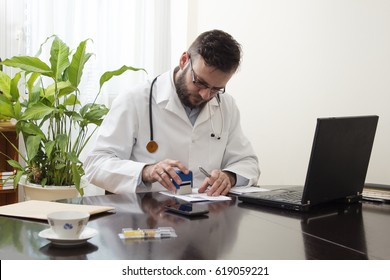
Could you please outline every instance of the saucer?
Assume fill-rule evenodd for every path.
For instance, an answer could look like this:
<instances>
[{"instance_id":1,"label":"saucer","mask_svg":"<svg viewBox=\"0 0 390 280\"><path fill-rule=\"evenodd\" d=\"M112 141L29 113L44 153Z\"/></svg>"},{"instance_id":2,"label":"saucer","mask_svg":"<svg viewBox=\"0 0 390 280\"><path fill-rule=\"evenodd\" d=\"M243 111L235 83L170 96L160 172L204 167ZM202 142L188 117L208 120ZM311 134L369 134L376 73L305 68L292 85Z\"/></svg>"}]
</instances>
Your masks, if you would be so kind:
<instances>
[{"instance_id":1,"label":"saucer","mask_svg":"<svg viewBox=\"0 0 390 280\"><path fill-rule=\"evenodd\" d=\"M39 232L39 236L48 240L54 245L61 246L73 246L80 245L86 243L89 239L93 237L97 234L97 230L96 230L92 228L86 227L79 237L79 238L72 239L68 239L60 238L55 234L51 228L43 230L44 231Z\"/></svg>"}]
</instances>

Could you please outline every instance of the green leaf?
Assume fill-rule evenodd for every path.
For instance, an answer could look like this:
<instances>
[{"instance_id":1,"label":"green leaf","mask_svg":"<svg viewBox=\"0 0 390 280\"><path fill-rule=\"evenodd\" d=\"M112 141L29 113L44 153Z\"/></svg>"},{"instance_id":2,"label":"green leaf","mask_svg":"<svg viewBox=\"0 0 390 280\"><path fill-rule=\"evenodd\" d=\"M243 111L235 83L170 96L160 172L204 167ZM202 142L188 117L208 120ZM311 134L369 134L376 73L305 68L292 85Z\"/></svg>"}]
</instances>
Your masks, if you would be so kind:
<instances>
[{"instance_id":1,"label":"green leaf","mask_svg":"<svg viewBox=\"0 0 390 280\"><path fill-rule=\"evenodd\" d=\"M23 133L31 135L36 135L40 136L41 139L46 139L46 137L44 133L43 132L40 127L39 127L33 123L29 122L22 122L21 125L21 131L23 131Z\"/></svg>"},{"instance_id":2,"label":"green leaf","mask_svg":"<svg viewBox=\"0 0 390 280\"><path fill-rule=\"evenodd\" d=\"M23 114L21 119L24 120L38 120L51 113L56 109L54 108L52 108L45 105L41 103L35 103L37 104L33 104L31 107L27 108Z\"/></svg>"},{"instance_id":3,"label":"green leaf","mask_svg":"<svg viewBox=\"0 0 390 280\"><path fill-rule=\"evenodd\" d=\"M68 56L69 56L69 48L62 40L57 37L56 36L52 44L50 53L51 53L50 61L51 65L51 68L53 72L53 75L56 81L62 80L61 79L63 71L70 65L68 64L70 64Z\"/></svg>"},{"instance_id":4,"label":"green leaf","mask_svg":"<svg viewBox=\"0 0 390 280\"><path fill-rule=\"evenodd\" d=\"M74 87L78 87L79 84L81 79L84 66L92 54L88 53L86 53L86 46L88 39L86 40L81 42L77 48L76 52L75 53L72 57L71 63L70 64L68 68L68 74L69 80L72 84Z\"/></svg>"},{"instance_id":5,"label":"green leaf","mask_svg":"<svg viewBox=\"0 0 390 280\"><path fill-rule=\"evenodd\" d=\"M81 187L81 174L76 163L72 163L72 169L73 181L77 190L78 190L81 196L84 194L84 190Z\"/></svg>"},{"instance_id":6,"label":"green leaf","mask_svg":"<svg viewBox=\"0 0 390 280\"><path fill-rule=\"evenodd\" d=\"M7 59L2 62L5 65L11 67L18 68L24 71L31 72L36 72L46 76L52 77L53 74L51 68L45 63L38 58L37 57L23 56L15 56L10 59Z\"/></svg>"},{"instance_id":7,"label":"green leaf","mask_svg":"<svg viewBox=\"0 0 390 280\"><path fill-rule=\"evenodd\" d=\"M58 134L56 138L56 142L61 152L65 152L66 151L66 147L68 142L68 135L64 134Z\"/></svg>"},{"instance_id":8,"label":"green leaf","mask_svg":"<svg viewBox=\"0 0 390 280\"><path fill-rule=\"evenodd\" d=\"M81 111L79 111L81 116L83 116L87 113L85 112L88 112L94 103L89 103L85 105L79 110Z\"/></svg>"},{"instance_id":9,"label":"green leaf","mask_svg":"<svg viewBox=\"0 0 390 280\"><path fill-rule=\"evenodd\" d=\"M14 114L14 118L18 120L19 119L21 118L22 112L22 108L20 103L19 100L15 102L13 108Z\"/></svg>"},{"instance_id":10,"label":"green leaf","mask_svg":"<svg viewBox=\"0 0 390 280\"><path fill-rule=\"evenodd\" d=\"M16 189L20 181L21 177L25 174L24 170L21 170L17 171L16 176L15 174L13 185L14 183L14 189Z\"/></svg>"},{"instance_id":11,"label":"green leaf","mask_svg":"<svg viewBox=\"0 0 390 280\"><path fill-rule=\"evenodd\" d=\"M83 120L83 119L80 114L74 111L70 111L66 112L67 116L71 117L74 121L79 122Z\"/></svg>"},{"instance_id":12,"label":"green leaf","mask_svg":"<svg viewBox=\"0 0 390 280\"><path fill-rule=\"evenodd\" d=\"M45 150L48 158L50 159L52 155L52 153L54 149L55 145L55 141L49 141L45 143Z\"/></svg>"},{"instance_id":13,"label":"green leaf","mask_svg":"<svg viewBox=\"0 0 390 280\"><path fill-rule=\"evenodd\" d=\"M29 99L31 99L31 95L34 89L34 85L36 80L40 77L41 74L39 73L32 73L29 78L27 82L27 87L29 94Z\"/></svg>"},{"instance_id":14,"label":"green leaf","mask_svg":"<svg viewBox=\"0 0 390 280\"><path fill-rule=\"evenodd\" d=\"M68 160L73 163L79 163L80 161L77 156L75 152L69 152L67 155L67 160Z\"/></svg>"},{"instance_id":15,"label":"green leaf","mask_svg":"<svg viewBox=\"0 0 390 280\"><path fill-rule=\"evenodd\" d=\"M76 104L81 104L79 100L77 99L76 95L73 94L71 95L67 98L66 99L63 104L66 106L72 106Z\"/></svg>"},{"instance_id":16,"label":"green leaf","mask_svg":"<svg viewBox=\"0 0 390 280\"><path fill-rule=\"evenodd\" d=\"M12 101L16 101L18 100L20 96L19 93L18 84L21 77L20 71L19 73L16 73L14 77L11 81L10 94L12 98Z\"/></svg>"},{"instance_id":17,"label":"green leaf","mask_svg":"<svg viewBox=\"0 0 390 280\"><path fill-rule=\"evenodd\" d=\"M1 71L0 72L0 91L9 99L11 99L11 93L10 95L11 87L11 78L5 73Z\"/></svg>"},{"instance_id":18,"label":"green leaf","mask_svg":"<svg viewBox=\"0 0 390 280\"><path fill-rule=\"evenodd\" d=\"M41 186L44 187L46 186L47 182L47 178L43 178L41 181Z\"/></svg>"},{"instance_id":19,"label":"green leaf","mask_svg":"<svg viewBox=\"0 0 390 280\"><path fill-rule=\"evenodd\" d=\"M15 116L15 114L12 102L4 96L5 95L0 94L0 114L4 116L14 118Z\"/></svg>"},{"instance_id":20,"label":"green leaf","mask_svg":"<svg viewBox=\"0 0 390 280\"><path fill-rule=\"evenodd\" d=\"M100 79L100 88L102 88L103 84L108 81L114 76L118 76L129 70L134 71L139 71L141 70L146 72L145 69L141 68L137 68L129 66L123 65L122 67L114 71L108 71L103 74Z\"/></svg>"},{"instance_id":21,"label":"green leaf","mask_svg":"<svg viewBox=\"0 0 390 280\"><path fill-rule=\"evenodd\" d=\"M35 103L39 102L39 101L41 98L41 92L43 96L43 90L39 85L35 85L37 86L34 86L31 92L29 92L28 103L32 104Z\"/></svg>"},{"instance_id":22,"label":"green leaf","mask_svg":"<svg viewBox=\"0 0 390 280\"><path fill-rule=\"evenodd\" d=\"M76 90L76 88L71 85L70 81L63 81L61 82L54 83L47 87L46 91L45 92L45 96L46 98L55 94L56 88L56 84L57 86L57 92L59 92L65 89L67 90L63 92L72 92ZM61 95L57 96L60 97L60 96Z\"/></svg>"},{"instance_id":23,"label":"green leaf","mask_svg":"<svg viewBox=\"0 0 390 280\"><path fill-rule=\"evenodd\" d=\"M62 97L67 95L71 93L76 91L78 89L76 88L72 85L70 83L70 86L62 88L63 89L60 89L58 97Z\"/></svg>"},{"instance_id":24,"label":"green leaf","mask_svg":"<svg viewBox=\"0 0 390 280\"><path fill-rule=\"evenodd\" d=\"M14 160L7 160L7 163L14 168L18 170L23 170L23 167L22 166L18 161Z\"/></svg>"},{"instance_id":25,"label":"green leaf","mask_svg":"<svg viewBox=\"0 0 390 280\"><path fill-rule=\"evenodd\" d=\"M56 164L55 169L58 170L59 170L66 167L66 165L64 164Z\"/></svg>"},{"instance_id":26,"label":"green leaf","mask_svg":"<svg viewBox=\"0 0 390 280\"><path fill-rule=\"evenodd\" d=\"M109 110L105 105L93 104L93 105L88 112L87 111L83 117L91 123L98 123L100 124L101 119L107 114Z\"/></svg>"},{"instance_id":27,"label":"green leaf","mask_svg":"<svg viewBox=\"0 0 390 280\"><path fill-rule=\"evenodd\" d=\"M37 53L35 55L36 57L40 56L40 53L41 55L43 44L44 46L47 42L48 41L52 38L54 37L58 37L56 35L52 35L48 37L47 37L45 41L41 44L39 49Z\"/></svg>"},{"instance_id":28,"label":"green leaf","mask_svg":"<svg viewBox=\"0 0 390 280\"><path fill-rule=\"evenodd\" d=\"M35 135L27 137L26 145L27 157L30 161L31 160L37 155L41 140L41 137L37 135Z\"/></svg>"}]
</instances>

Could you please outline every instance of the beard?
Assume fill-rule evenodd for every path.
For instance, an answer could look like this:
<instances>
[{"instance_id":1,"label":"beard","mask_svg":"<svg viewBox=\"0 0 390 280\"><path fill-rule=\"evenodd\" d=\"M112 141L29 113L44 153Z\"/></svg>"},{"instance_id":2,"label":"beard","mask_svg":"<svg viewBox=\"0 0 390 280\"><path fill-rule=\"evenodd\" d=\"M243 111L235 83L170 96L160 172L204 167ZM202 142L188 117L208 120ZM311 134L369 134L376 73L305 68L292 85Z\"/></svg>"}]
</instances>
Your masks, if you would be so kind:
<instances>
[{"instance_id":1,"label":"beard","mask_svg":"<svg viewBox=\"0 0 390 280\"><path fill-rule=\"evenodd\" d=\"M193 109L194 108L201 108L205 105L207 101L203 100L197 92L191 92L188 88L186 84L186 75L189 69L187 66L180 75L179 74L175 80L174 78L174 82L178 96L183 105Z\"/></svg>"}]
</instances>

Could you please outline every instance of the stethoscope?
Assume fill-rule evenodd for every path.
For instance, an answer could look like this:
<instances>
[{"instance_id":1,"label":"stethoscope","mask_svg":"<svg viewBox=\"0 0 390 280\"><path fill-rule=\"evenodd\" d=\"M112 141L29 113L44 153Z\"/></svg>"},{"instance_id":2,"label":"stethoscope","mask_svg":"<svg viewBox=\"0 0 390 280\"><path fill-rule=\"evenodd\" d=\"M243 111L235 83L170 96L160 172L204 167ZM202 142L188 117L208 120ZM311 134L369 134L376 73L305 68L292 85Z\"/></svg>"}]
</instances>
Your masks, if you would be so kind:
<instances>
[{"instance_id":1,"label":"stethoscope","mask_svg":"<svg viewBox=\"0 0 390 280\"><path fill-rule=\"evenodd\" d=\"M156 152L158 148L158 144L157 143L154 139L153 130L152 109L152 103L153 87L158 77L159 76L155 77L151 84L149 98L149 114L150 136L150 141L147 143L146 148L148 152L152 153ZM209 102L207 103L209 114L209 118L211 130L210 138L211 137L220 141L224 126L224 121L222 109L221 104L220 106L221 100L219 94L216 96L220 113L221 121L222 122L220 132L217 134L214 129L214 125L212 120L211 117L211 111Z\"/></svg>"}]
</instances>

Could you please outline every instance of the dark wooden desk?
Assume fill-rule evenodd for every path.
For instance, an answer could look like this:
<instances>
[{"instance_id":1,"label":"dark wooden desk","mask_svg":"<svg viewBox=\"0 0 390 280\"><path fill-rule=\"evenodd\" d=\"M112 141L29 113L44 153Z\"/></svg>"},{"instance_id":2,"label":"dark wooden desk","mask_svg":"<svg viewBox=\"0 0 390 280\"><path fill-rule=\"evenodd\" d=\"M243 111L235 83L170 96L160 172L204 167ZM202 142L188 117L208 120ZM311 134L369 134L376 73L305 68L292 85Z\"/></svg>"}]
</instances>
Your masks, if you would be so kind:
<instances>
[{"instance_id":1,"label":"dark wooden desk","mask_svg":"<svg viewBox=\"0 0 390 280\"><path fill-rule=\"evenodd\" d=\"M82 246L70 248L61 248L53 246L46 240L39 237L38 232L49 227L46 223L37 221L0 217L0 259L141 259L255 259L281 260L302 259L390 259L390 205L366 203L358 203L351 205L342 205L336 204L326 208L319 209L309 214L301 214L240 203L235 198L230 202L221 202L209 204L210 214L204 218L191 219L164 212L164 206L169 198L158 193L135 195L112 195L88 197L66 201L74 203L108 205L116 207L116 213L93 216L87 226L98 230L98 234ZM120 240L118 234L123 227L144 228L154 228L163 226L174 226L178 238L155 240Z\"/></svg>"}]
</instances>

